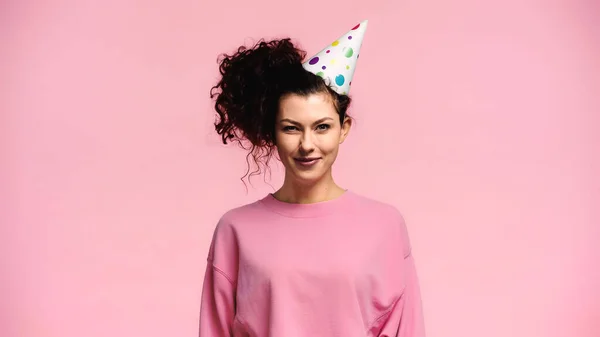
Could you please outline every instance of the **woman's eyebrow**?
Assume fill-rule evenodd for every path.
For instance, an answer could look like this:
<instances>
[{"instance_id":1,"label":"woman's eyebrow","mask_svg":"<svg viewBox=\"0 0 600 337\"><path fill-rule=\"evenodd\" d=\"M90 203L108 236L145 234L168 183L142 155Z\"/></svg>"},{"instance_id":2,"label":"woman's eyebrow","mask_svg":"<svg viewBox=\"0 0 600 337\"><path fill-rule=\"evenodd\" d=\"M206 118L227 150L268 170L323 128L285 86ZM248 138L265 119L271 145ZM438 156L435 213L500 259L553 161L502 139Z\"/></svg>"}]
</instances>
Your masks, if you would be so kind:
<instances>
[{"instance_id":1,"label":"woman's eyebrow","mask_svg":"<svg viewBox=\"0 0 600 337\"><path fill-rule=\"evenodd\" d=\"M285 118L280 120L280 123L285 122L287 122L296 125L302 125L298 122L288 118ZM329 117L324 117L314 122L313 125L319 124L325 121L329 120L333 120L333 118Z\"/></svg>"}]
</instances>

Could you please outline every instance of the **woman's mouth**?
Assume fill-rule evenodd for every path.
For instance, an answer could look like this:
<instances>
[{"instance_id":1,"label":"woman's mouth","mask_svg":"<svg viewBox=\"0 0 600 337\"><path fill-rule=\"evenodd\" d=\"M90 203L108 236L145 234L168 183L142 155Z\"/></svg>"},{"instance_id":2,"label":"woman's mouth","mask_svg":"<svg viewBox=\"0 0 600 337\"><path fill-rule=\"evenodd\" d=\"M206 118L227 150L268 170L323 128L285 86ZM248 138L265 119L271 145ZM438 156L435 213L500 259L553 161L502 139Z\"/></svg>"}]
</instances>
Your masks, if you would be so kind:
<instances>
[{"instance_id":1,"label":"woman's mouth","mask_svg":"<svg viewBox=\"0 0 600 337\"><path fill-rule=\"evenodd\" d=\"M303 166L304 167L309 167L317 163L321 158L315 157L311 157L307 158L294 158L295 162L299 165Z\"/></svg>"}]
</instances>

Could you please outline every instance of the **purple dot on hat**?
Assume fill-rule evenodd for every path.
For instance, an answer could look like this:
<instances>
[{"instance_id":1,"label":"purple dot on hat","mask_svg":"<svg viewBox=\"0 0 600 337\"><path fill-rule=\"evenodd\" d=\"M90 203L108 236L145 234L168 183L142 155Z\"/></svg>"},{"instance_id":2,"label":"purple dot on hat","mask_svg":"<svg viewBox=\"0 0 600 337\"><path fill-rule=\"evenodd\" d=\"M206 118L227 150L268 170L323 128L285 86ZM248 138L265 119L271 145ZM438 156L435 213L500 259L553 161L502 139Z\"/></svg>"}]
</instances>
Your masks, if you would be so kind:
<instances>
[{"instance_id":1,"label":"purple dot on hat","mask_svg":"<svg viewBox=\"0 0 600 337\"><path fill-rule=\"evenodd\" d=\"M315 58L312 58L309 62L310 65L314 65L314 64L318 63L319 59L318 57L313 57Z\"/></svg>"},{"instance_id":2,"label":"purple dot on hat","mask_svg":"<svg viewBox=\"0 0 600 337\"><path fill-rule=\"evenodd\" d=\"M348 39L351 40L352 38L352 36L348 36Z\"/></svg>"},{"instance_id":3,"label":"purple dot on hat","mask_svg":"<svg viewBox=\"0 0 600 337\"><path fill-rule=\"evenodd\" d=\"M325 64L324 66L323 64L322 69L325 70L326 68Z\"/></svg>"}]
</instances>

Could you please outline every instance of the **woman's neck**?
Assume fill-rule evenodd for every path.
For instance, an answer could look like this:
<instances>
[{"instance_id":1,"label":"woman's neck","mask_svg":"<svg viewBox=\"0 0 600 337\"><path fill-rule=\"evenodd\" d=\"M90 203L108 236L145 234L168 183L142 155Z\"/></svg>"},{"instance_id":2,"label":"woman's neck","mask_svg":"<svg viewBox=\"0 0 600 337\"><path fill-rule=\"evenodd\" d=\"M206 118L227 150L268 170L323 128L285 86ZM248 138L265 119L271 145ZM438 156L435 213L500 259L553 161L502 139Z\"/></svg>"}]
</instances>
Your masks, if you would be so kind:
<instances>
[{"instance_id":1,"label":"woman's neck","mask_svg":"<svg viewBox=\"0 0 600 337\"><path fill-rule=\"evenodd\" d=\"M337 198L346 192L346 190L336 184L331 177L313 184L302 184L286 179L282 187L272 195L278 200L289 203L308 204L332 200Z\"/></svg>"}]
</instances>

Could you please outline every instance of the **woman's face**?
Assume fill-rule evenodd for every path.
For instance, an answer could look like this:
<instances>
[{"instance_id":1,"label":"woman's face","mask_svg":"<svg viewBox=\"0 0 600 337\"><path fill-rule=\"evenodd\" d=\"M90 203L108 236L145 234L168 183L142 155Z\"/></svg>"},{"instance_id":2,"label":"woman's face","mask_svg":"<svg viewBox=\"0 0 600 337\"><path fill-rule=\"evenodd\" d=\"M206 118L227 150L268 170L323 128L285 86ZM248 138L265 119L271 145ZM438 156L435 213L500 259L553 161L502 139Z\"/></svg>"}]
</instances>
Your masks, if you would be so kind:
<instances>
[{"instance_id":1,"label":"woman's face","mask_svg":"<svg viewBox=\"0 0 600 337\"><path fill-rule=\"evenodd\" d=\"M314 94L309 96L287 95L281 99L275 127L275 138L279 156L286 169L286 179L291 178L297 182L306 183L316 182L330 173L332 165L337 157L339 146L345 139L350 129L351 121L348 117L341 125L339 116L334 107L332 98L327 94Z\"/></svg>"}]
</instances>

